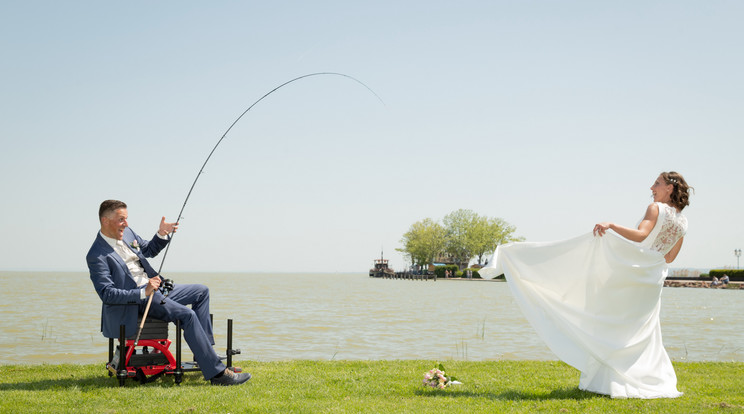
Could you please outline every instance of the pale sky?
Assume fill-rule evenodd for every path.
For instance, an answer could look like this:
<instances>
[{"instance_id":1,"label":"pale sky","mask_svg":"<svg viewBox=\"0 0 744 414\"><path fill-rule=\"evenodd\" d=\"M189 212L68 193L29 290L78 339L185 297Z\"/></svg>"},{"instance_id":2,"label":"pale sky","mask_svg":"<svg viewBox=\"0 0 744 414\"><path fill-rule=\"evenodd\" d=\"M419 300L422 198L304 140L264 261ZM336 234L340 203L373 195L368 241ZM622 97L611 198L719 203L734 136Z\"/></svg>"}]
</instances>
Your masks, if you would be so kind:
<instances>
[{"instance_id":1,"label":"pale sky","mask_svg":"<svg viewBox=\"0 0 744 414\"><path fill-rule=\"evenodd\" d=\"M649 188L660 171L679 170L697 190L688 209L689 231L674 267L707 268L737 266L733 250L744 247L741 216L744 143L744 1L449 1L403 1L191 2L7 1L0 4L0 140L0 270L46 270L87 271L84 258L99 228L96 209L102 200L113 197L129 203L129 225L144 238L153 237L161 216L174 221L198 171L212 147L235 118L262 95L291 78L314 72L339 72L357 78L376 92L385 104L359 84L342 77L311 77L281 88L250 111L222 142L196 185L162 271L366 272L382 248L396 270L407 265L396 249L411 224L428 217L437 220L460 208L508 221L529 241L559 241L589 232L598 220L635 226L651 200Z\"/></svg>"}]
</instances>

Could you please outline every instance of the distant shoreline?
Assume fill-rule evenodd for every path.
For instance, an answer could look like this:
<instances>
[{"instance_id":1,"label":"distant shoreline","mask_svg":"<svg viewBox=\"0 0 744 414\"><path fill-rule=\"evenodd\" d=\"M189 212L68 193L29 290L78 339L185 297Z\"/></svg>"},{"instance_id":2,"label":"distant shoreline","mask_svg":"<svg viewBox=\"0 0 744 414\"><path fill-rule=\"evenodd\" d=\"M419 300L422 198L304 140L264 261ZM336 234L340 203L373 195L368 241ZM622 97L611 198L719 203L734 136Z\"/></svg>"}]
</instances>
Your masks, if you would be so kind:
<instances>
[{"instance_id":1,"label":"distant shoreline","mask_svg":"<svg viewBox=\"0 0 744 414\"><path fill-rule=\"evenodd\" d=\"M438 280L456 281L473 281L494 282L506 282L505 278L484 279L480 278L462 278L452 277L450 278L438 278L435 280L440 281Z\"/></svg>"},{"instance_id":2,"label":"distant shoreline","mask_svg":"<svg viewBox=\"0 0 744 414\"><path fill-rule=\"evenodd\" d=\"M669 279L664 280L664 287L700 288L737 290L744 290L744 282L733 281L726 285L721 285L711 286L711 281L705 280L691 280ZM473 281L496 282L505 282L505 278L491 279L485 279L475 278L471 279L465 278L436 278L437 281L443 280L452 281Z\"/></svg>"},{"instance_id":3,"label":"distant shoreline","mask_svg":"<svg viewBox=\"0 0 744 414\"><path fill-rule=\"evenodd\" d=\"M707 280L687 280L671 279L667 279L664 283L664 287L673 287L696 288L724 289L731 290L744 290L741 285L744 285L744 282L738 282L734 281L727 284L712 286L712 282Z\"/></svg>"}]
</instances>

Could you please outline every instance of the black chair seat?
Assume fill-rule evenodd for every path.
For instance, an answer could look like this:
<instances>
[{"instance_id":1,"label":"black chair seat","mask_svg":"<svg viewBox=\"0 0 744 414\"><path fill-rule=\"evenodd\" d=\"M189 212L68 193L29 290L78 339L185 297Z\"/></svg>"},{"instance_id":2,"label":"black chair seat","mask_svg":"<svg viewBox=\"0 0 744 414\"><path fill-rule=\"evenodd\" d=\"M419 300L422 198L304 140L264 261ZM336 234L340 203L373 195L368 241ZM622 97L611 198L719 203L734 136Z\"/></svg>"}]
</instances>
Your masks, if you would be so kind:
<instances>
[{"instance_id":1,"label":"black chair seat","mask_svg":"<svg viewBox=\"0 0 744 414\"><path fill-rule=\"evenodd\" d=\"M148 317L145 322L140 338L141 340L146 339L168 339L168 322L159 319ZM126 339L135 339L136 335L136 331L135 333ZM137 326L139 328L141 321L141 315L138 319Z\"/></svg>"}]
</instances>

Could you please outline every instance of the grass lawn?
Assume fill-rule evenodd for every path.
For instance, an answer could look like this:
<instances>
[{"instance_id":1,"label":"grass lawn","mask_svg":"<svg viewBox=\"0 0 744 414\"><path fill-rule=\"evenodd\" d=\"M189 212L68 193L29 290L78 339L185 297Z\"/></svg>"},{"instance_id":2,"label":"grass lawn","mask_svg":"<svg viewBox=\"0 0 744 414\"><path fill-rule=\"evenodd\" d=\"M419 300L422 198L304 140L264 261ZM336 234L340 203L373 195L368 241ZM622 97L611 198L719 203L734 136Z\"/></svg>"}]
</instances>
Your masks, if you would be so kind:
<instances>
[{"instance_id":1,"label":"grass lawn","mask_svg":"<svg viewBox=\"0 0 744 414\"><path fill-rule=\"evenodd\" d=\"M241 361L238 365L254 376L246 385L228 387L211 386L197 373L187 373L182 384L176 387L172 377L165 377L144 386L130 379L124 387L119 387L116 379L109 377L102 364L88 365L0 365L0 413L44 412L129 413L241 413L245 412L276 413L354 412L365 413L449 412L454 413L502 412L527 413L539 412L562 413L592 412L599 413L667 413L744 412L744 363L675 363L679 390L686 394L676 399L642 400L618 400L578 390L579 372L562 362L546 361L489 361L485 362L443 361L448 373L464 383L441 390L422 387L423 374L436 365L437 361L321 361L294 360L278 362Z\"/></svg>"}]
</instances>

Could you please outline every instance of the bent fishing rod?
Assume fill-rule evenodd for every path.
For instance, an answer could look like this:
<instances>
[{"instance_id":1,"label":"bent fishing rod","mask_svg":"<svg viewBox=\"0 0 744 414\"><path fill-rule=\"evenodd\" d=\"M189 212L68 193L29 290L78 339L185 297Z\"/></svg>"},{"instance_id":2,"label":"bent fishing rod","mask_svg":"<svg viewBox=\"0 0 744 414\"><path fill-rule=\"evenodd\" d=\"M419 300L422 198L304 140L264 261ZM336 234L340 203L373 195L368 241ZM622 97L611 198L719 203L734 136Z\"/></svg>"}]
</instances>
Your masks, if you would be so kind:
<instances>
[{"instance_id":1,"label":"bent fishing rod","mask_svg":"<svg viewBox=\"0 0 744 414\"><path fill-rule=\"evenodd\" d=\"M217 148L236 124L256 105L271 94L285 86L302 79L317 76L340 76L351 80L363 86L376 97L384 105L384 101L368 86L359 80L351 76L342 73L332 72L317 72L299 76L283 83L266 93L252 104L234 120L217 142L208 155L197 174L188 192L177 218L176 223L180 222L182 215L197 182L203 173L204 169ZM137 346L139 340L154 296L154 291L149 298L133 345ZM164 252L157 274L160 275L175 232L167 234L169 241Z\"/></svg>"}]
</instances>

